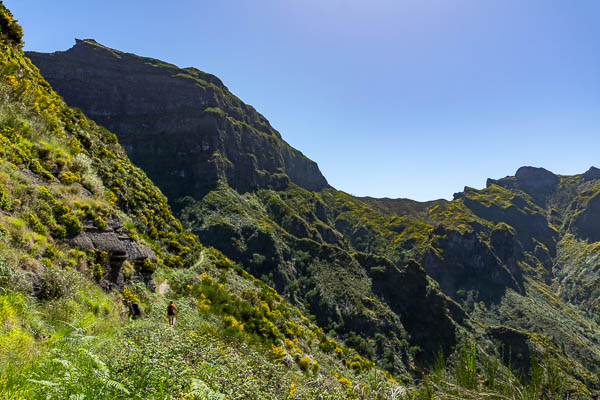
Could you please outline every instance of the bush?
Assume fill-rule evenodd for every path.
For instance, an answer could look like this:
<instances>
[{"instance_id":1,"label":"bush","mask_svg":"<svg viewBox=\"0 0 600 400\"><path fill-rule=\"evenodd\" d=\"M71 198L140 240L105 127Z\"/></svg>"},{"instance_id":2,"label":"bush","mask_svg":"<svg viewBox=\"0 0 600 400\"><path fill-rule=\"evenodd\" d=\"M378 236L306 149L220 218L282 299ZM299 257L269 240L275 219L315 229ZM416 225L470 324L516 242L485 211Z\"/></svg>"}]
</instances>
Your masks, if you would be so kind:
<instances>
[{"instance_id":1,"label":"bush","mask_svg":"<svg viewBox=\"0 0 600 400\"><path fill-rule=\"evenodd\" d=\"M95 264L94 267L93 276L96 281L101 281L104 275L104 272L102 267L101 264Z\"/></svg>"},{"instance_id":2,"label":"bush","mask_svg":"<svg viewBox=\"0 0 600 400\"><path fill-rule=\"evenodd\" d=\"M23 39L23 31L21 27L13 17L12 13L0 2L0 40L4 42L15 45L22 46L23 44L22 37Z\"/></svg>"},{"instance_id":3,"label":"bush","mask_svg":"<svg viewBox=\"0 0 600 400\"><path fill-rule=\"evenodd\" d=\"M45 179L50 182L50 181L54 180L54 176L41 165L37 159L35 159L31 161L29 165L29 169L33 172L41 176Z\"/></svg>"},{"instance_id":4,"label":"bush","mask_svg":"<svg viewBox=\"0 0 600 400\"><path fill-rule=\"evenodd\" d=\"M275 358L279 359L284 357L285 353L285 348L282 346L278 346L272 345L272 352Z\"/></svg>"},{"instance_id":5,"label":"bush","mask_svg":"<svg viewBox=\"0 0 600 400\"><path fill-rule=\"evenodd\" d=\"M104 219L100 217L96 217L94 220L94 226L96 226L98 228L103 230L106 229L107 225L107 223Z\"/></svg>"},{"instance_id":6,"label":"bush","mask_svg":"<svg viewBox=\"0 0 600 400\"><path fill-rule=\"evenodd\" d=\"M244 325L239 322L236 318L230 315L227 315L223 317L223 322L225 326L227 332L233 334L240 334L244 329Z\"/></svg>"},{"instance_id":7,"label":"bush","mask_svg":"<svg viewBox=\"0 0 600 400\"><path fill-rule=\"evenodd\" d=\"M298 363L300 367L303 371L307 371L311 364L311 361L309 357L307 356L303 356L305 357L301 357L298 361Z\"/></svg>"},{"instance_id":8,"label":"bush","mask_svg":"<svg viewBox=\"0 0 600 400\"><path fill-rule=\"evenodd\" d=\"M41 235L45 235L46 234L46 230L43 224L41 224L37 217L33 214L29 213L31 214L27 214L25 218L27 222L33 231Z\"/></svg>"},{"instance_id":9,"label":"bush","mask_svg":"<svg viewBox=\"0 0 600 400\"><path fill-rule=\"evenodd\" d=\"M103 194L105 189L102 182L98 176L92 173L86 173L82 175L81 183L84 187L95 195Z\"/></svg>"},{"instance_id":10,"label":"bush","mask_svg":"<svg viewBox=\"0 0 600 400\"><path fill-rule=\"evenodd\" d=\"M77 234L82 230L83 226L81 222L73 212L70 211L58 217L58 223L64 227L68 235L73 236Z\"/></svg>"},{"instance_id":11,"label":"bush","mask_svg":"<svg viewBox=\"0 0 600 400\"><path fill-rule=\"evenodd\" d=\"M79 177L75 174L71 172L67 171L68 172L63 172L58 175L58 180L59 178L60 182L66 185L69 185L79 181Z\"/></svg>"},{"instance_id":12,"label":"bush","mask_svg":"<svg viewBox=\"0 0 600 400\"><path fill-rule=\"evenodd\" d=\"M10 192L6 189L4 185L0 184L0 209L7 211L11 211L12 202L10 196Z\"/></svg>"},{"instance_id":13,"label":"bush","mask_svg":"<svg viewBox=\"0 0 600 400\"><path fill-rule=\"evenodd\" d=\"M51 267L49 268L44 268L43 272L39 275L39 279L35 288L36 295L39 299L48 300L59 298L72 291L74 284L74 277L67 271Z\"/></svg>"}]
</instances>

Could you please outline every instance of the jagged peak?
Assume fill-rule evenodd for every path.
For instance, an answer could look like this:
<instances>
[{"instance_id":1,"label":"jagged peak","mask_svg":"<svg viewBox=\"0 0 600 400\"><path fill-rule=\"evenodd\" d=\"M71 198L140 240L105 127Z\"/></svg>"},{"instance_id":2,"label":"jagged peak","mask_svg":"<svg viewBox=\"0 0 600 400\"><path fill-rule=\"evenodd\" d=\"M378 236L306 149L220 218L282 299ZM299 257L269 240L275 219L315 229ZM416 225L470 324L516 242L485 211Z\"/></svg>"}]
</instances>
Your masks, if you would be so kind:
<instances>
[{"instance_id":1,"label":"jagged peak","mask_svg":"<svg viewBox=\"0 0 600 400\"><path fill-rule=\"evenodd\" d=\"M600 179L600 169L593 166L591 166L582 176L584 181L594 180L596 179Z\"/></svg>"},{"instance_id":2,"label":"jagged peak","mask_svg":"<svg viewBox=\"0 0 600 400\"><path fill-rule=\"evenodd\" d=\"M494 184L502 186L506 188L519 188L524 190L533 189L543 189L544 191L551 190L561 181L556 174L542 167L524 166L518 168L514 176L508 176L498 180L488 178L486 182L486 188Z\"/></svg>"},{"instance_id":3,"label":"jagged peak","mask_svg":"<svg viewBox=\"0 0 600 400\"><path fill-rule=\"evenodd\" d=\"M96 40L91 38L83 39L75 38L75 41L76 45L85 44L90 44L97 45L99 44Z\"/></svg>"},{"instance_id":4,"label":"jagged peak","mask_svg":"<svg viewBox=\"0 0 600 400\"><path fill-rule=\"evenodd\" d=\"M68 53L78 53L82 50L84 51L93 50L95 51L102 50L108 54L120 58L124 53L118 50L111 48L100 43L92 38L81 39L75 38L75 45L65 52Z\"/></svg>"},{"instance_id":5,"label":"jagged peak","mask_svg":"<svg viewBox=\"0 0 600 400\"><path fill-rule=\"evenodd\" d=\"M529 186L551 186L555 185L559 183L559 178L553 173L545 168L539 167L527 166L523 166L518 169L515 174L515 177L522 183Z\"/></svg>"}]
</instances>

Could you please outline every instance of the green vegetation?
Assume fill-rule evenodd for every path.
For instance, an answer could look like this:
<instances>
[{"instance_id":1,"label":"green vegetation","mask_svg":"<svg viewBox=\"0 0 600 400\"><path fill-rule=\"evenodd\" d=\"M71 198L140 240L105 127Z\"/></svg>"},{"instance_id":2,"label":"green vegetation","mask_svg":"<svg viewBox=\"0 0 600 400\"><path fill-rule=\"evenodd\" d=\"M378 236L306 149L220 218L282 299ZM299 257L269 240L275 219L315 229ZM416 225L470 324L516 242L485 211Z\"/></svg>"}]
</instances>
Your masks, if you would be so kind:
<instances>
[{"instance_id":1,"label":"green vegetation","mask_svg":"<svg viewBox=\"0 0 600 400\"><path fill-rule=\"evenodd\" d=\"M9 43L16 46L22 46L23 30L17 22L13 17L12 13L0 2L0 41L4 42Z\"/></svg>"},{"instance_id":2,"label":"green vegetation","mask_svg":"<svg viewBox=\"0 0 600 400\"><path fill-rule=\"evenodd\" d=\"M325 186L316 166L284 142L264 117L232 95L216 77L191 68L182 70L157 60L141 59L148 67L201 90L208 98L201 118L204 130L215 122L226 149L200 142L199 163L207 172L192 185L182 179L188 172L176 164L157 180L170 193L186 228L172 215L166 199L141 170L132 165L114 135L63 103L20 50L22 33L8 11L0 5L0 69L0 159L0 391L8 398L104 398L289 398L423 399L490 398L496 399L591 398L599 391L598 248L599 182L591 176L556 177L547 171L525 171L517 176L491 181L485 189L466 188L452 200L418 203L405 200L358 198ZM101 249L82 251L72 243L83 234L105 235L114 230L139 246L148 246L158 257L118 262L121 254ZM144 317L130 323L118 313L128 300L140 303ZM175 300L180 310L176 329L167 329L164 312L169 297ZM145 286L151 275L159 289L154 293ZM120 58L133 57L90 42ZM109 281L117 263L122 281ZM154 159L141 157L141 163L151 171ZM188 164L194 155L186 154L181 161Z\"/></svg>"},{"instance_id":3,"label":"green vegetation","mask_svg":"<svg viewBox=\"0 0 600 400\"><path fill-rule=\"evenodd\" d=\"M317 398L324 393L331 399L354 398L388 398L396 386L389 375L377 369L350 349L329 339L342 352L327 355L319 350L319 338L324 333L270 288L241 269L217 267L214 262L223 257L217 251L207 250L203 261L186 270L163 270L154 277L159 282L170 282L170 293L179 309L176 329L168 329L165 313L167 298L135 285L125 289L123 299L116 293L105 293L85 280L77 271L66 271L67 292L61 297L40 301L13 291L3 291L0 297L0 311L3 345L0 354L0 390L8 399L51 398L61 399L73 396L92 396L96 398L232 398L294 398L289 392L301 398ZM132 322L119 315L122 300L138 301L144 311L142 319ZM364 366L358 369L346 367L345 360L361 360Z\"/></svg>"},{"instance_id":4,"label":"green vegetation","mask_svg":"<svg viewBox=\"0 0 600 400\"><path fill-rule=\"evenodd\" d=\"M88 221L101 229L105 228L106 218L115 215L124 222L132 222L136 238L149 244L158 256L160 263L168 267L182 267L191 265L199 249L197 239L184 231L180 223L171 213L165 198L142 171L132 165L114 135L85 118L81 112L70 109L40 76L37 70L12 42L4 39L0 56L2 75L0 91L6 100L0 108L0 163L2 188L0 202L12 214L26 219L38 233L47 231L53 240L74 236L83 229L83 223ZM29 189L38 185L37 194ZM2 13L9 13L2 5ZM92 194L84 193L83 187ZM31 171L30 175L22 171Z\"/></svg>"}]
</instances>

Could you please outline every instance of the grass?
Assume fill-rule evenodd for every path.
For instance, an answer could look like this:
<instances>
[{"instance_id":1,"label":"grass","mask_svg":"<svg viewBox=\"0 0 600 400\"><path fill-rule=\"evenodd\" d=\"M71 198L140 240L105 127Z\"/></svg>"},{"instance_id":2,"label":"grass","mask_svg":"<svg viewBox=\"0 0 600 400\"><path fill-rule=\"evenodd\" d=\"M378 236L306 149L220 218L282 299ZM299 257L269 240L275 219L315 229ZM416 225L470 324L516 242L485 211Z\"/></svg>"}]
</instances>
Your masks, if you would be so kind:
<instances>
[{"instance_id":1,"label":"grass","mask_svg":"<svg viewBox=\"0 0 600 400\"><path fill-rule=\"evenodd\" d=\"M104 293L92 284L82 280L77 271L70 272L78 281L73 292L49 301L40 301L16 292L7 291L0 299L0 313L3 329L0 338L11 345L3 348L0 376L0 391L9 399L119 398L186 399L222 398L233 399L258 398L270 399L293 398L363 398L359 393L368 393L368 398L387 398L387 393L396 387L388 381L390 375L371 367L358 369L345 367L344 358L363 361L350 349L344 348L342 357L321 353L317 338L320 331L286 302L260 282L246 274L240 274L231 267L225 270L213 263L214 255L208 254L203 262L188 271L159 270L156 280L166 279L174 285L169 293L179 307L179 314L175 329L168 328L165 312L167 297L146 291L143 287L132 288L144 311L143 318L133 321L120 317L121 299L116 293ZM239 295L255 300L265 312L277 311L273 317L262 313L262 318L273 318L281 330L285 327L286 343L280 340L283 351L275 354L273 341L259 329L231 329L232 311L230 305L240 306L233 298ZM217 298L210 294L209 281L222 281L221 307L217 307ZM287 354L298 354L296 360L289 364L284 360ZM271 293L271 306L259 299L267 293ZM197 292L186 287L203 282L204 286ZM202 308L200 299L211 306ZM286 396L293 388L293 396Z\"/></svg>"}]
</instances>

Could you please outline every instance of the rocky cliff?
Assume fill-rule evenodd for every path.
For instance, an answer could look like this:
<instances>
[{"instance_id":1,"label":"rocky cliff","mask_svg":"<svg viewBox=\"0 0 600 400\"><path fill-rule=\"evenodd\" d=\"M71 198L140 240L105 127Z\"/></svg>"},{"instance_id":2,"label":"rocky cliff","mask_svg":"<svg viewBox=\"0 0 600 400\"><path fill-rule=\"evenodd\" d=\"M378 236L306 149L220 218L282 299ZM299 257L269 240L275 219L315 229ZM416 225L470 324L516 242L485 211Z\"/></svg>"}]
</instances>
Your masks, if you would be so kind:
<instances>
[{"instance_id":1,"label":"rocky cliff","mask_svg":"<svg viewBox=\"0 0 600 400\"><path fill-rule=\"evenodd\" d=\"M38 66L45 77L70 105L77 107L100 124L117 134L121 143L134 163L141 167L171 200L190 195L198 199L222 183L242 192L265 188L282 189L291 182L310 190L319 190L329 186L315 163L288 145L266 119L253 108L240 100L216 77L193 68L179 68L161 61L122 52L105 47L90 39L76 41L76 45L67 51L50 54L27 52L28 57Z\"/></svg>"}]
</instances>

